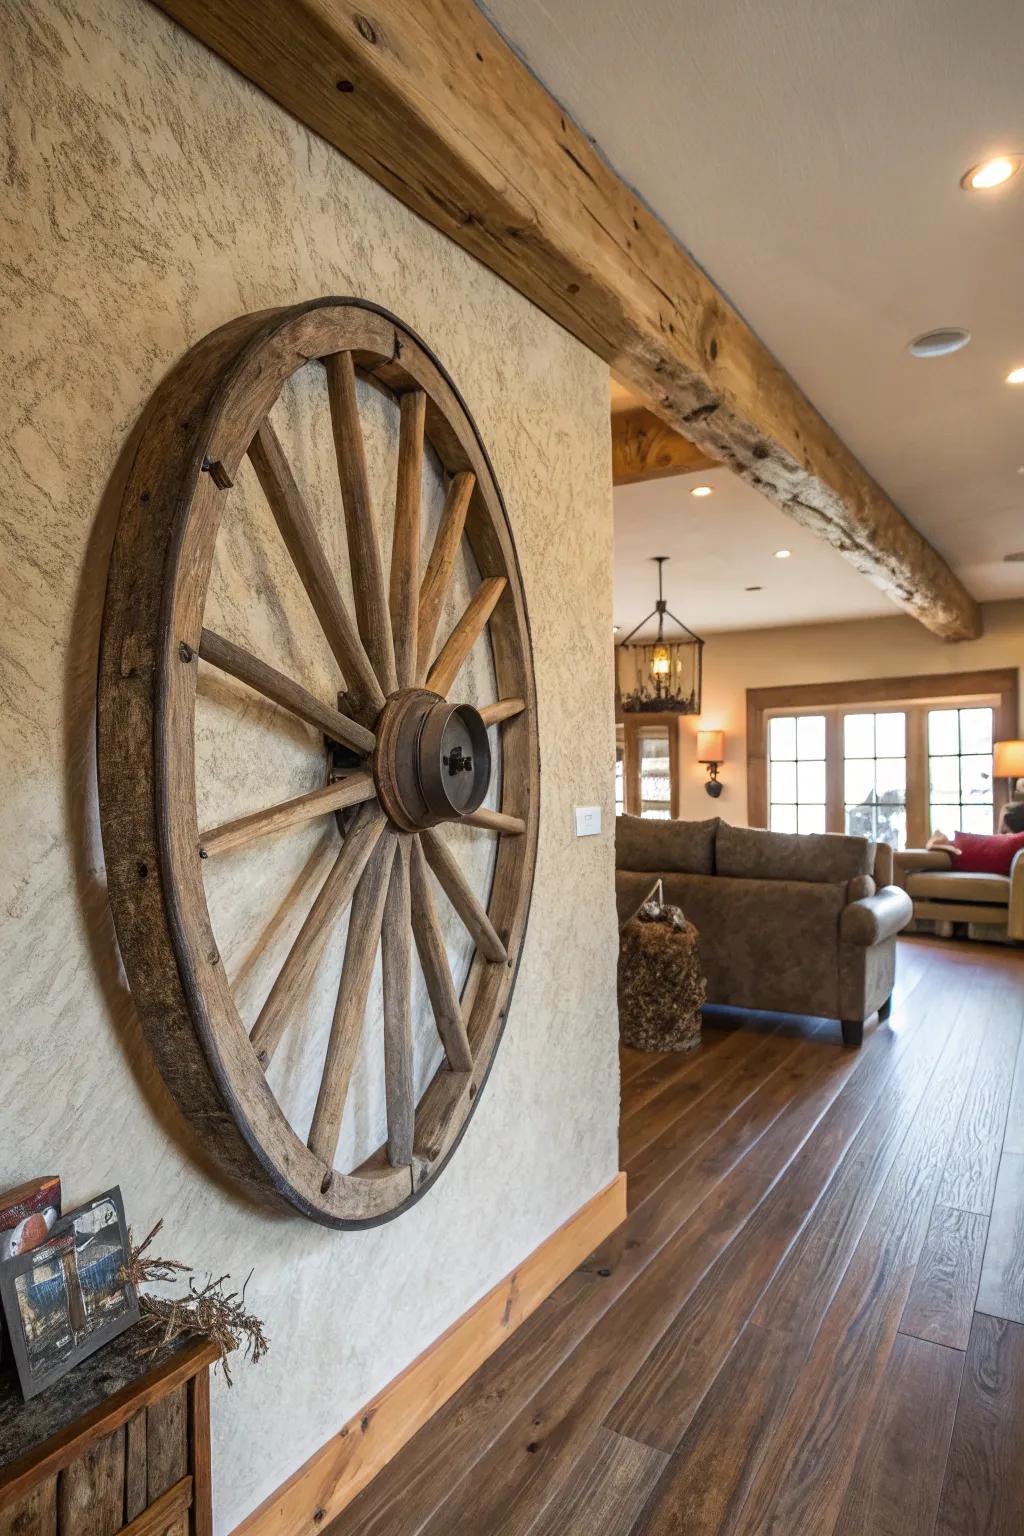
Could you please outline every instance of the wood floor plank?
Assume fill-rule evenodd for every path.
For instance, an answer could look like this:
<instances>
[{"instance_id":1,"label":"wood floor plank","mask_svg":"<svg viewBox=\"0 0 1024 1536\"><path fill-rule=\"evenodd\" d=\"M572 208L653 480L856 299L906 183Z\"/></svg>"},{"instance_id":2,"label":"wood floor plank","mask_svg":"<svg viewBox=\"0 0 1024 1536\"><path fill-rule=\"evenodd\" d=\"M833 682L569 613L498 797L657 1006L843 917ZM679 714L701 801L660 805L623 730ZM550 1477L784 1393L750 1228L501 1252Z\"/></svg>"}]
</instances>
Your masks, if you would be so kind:
<instances>
[{"instance_id":1,"label":"wood floor plank","mask_svg":"<svg viewBox=\"0 0 1024 1536\"><path fill-rule=\"evenodd\" d=\"M639 1082L628 1119L646 1126L630 1164L630 1215L624 1225L553 1294L330 1527L334 1536L550 1536L559 1529L601 1536L600 1518L630 1504L619 1492L639 1465L611 1411L716 1265L752 1248L746 1234L809 1156L817 1163L819 1192L810 1209L830 1212L846 1265L833 1261L828 1286L840 1279L813 1340L744 1321L724 1292L718 1302L730 1321L705 1359L711 1373L682 1438L632 1529L658 1509L678 1511L663 1531L705 1536L828 1536L858 1508L848 1483L880 1416L901 1444L895 1361L942 1348L896 1333L925 1243L936 1193L956 1138L969 1145L951 1084L966 1097L973 1077L967 1054L977 1043L989 997L1002 983L1008 1018L1023 996L1021 958L1002 951L901 939L892 1025L874 1025L859 1052L837 1050L827 1025L813 1042L793 1021L751 1020L746 1044L729 1043L736 1021L712 1023L694 1062L726 1049L727 1068L697 1097L691 1072L672 1058L621 1052L623 1083ZM820 1204L848 1148L895 1074L907 1074L964 996L973 1000L975 1023L949 1037L950 1066L935 1074L870 1212L849 1176L847 1193ZM773 1029L799 1046L784 1058L773 1045L757 1066L759 1044ZM879 1178L890 1152L876 1160L882 1136L858 1166ZM807 1225L806 1208L794 1203L791 1239ZM663 1092L647 1093L662 1072L679 1079ZM952 1527L961 1536L988 1536L988 1525ZM973 1102L991 1123L989 1096L978 1091ZM912 1513L902 1518L899 1536L916 1536Z\"/></svg>"},{"instance_id":2,"label":"wood floor plank","mask_svg":"<svg viewBox=\"0 0 1024 1536\"><path fill-rule=\"evenodd\" d=\"M979 1314L975 1319L968 1350L934 1536L1018 1536L1024 1529L1024 1391L1024 1328L1017 1324Z\"/></svg>"},{"instance_id":3,"label":"wood floor plank","mask_svg":"<svg viewBox=\"0 0 1024 1536\"><path fill-rule=\"evenodd\" d=\"M779 1306L767 1305L756 1317L791 1335L790 1321L812 1338L917 1106L952 1028L953 1018L934 1015L928 1029L890 1057L866 1094L859 1072L852 1082L863 1091L843 1096L732 1244L665 1328L658 1343L634 1375L605 1422L610 1428L670 1453L676 1447L736 1338L779 1271ZM802 1287L810 1290L812 1311L802 1307ZM821 1220L825 1241L817 1241L817 1220ZM833 1181L838 1181L837 1199L831 1200ZM849 1232L843 1223L852 1210Z\"/></svg>"},{"instance_id":4,"label":"wood floor plank","mask_svg":"<svg viewBox=\"0 0 1024 1536\"><path fill-rule=\"evenodd\" d=\"M754 1321L787 1333L812 1338L858 1242L875 1201L928 1086L930 1076L952 1031L958 1027L959 1014L948 1010L945 1030L934 1030L926 1047L901 1057L869 1115L839 1165L808 1223L788 1252L754 1312Z\"/></svg>"},{"instance_id":5,"label":"wood floor plank","mask_svg":"<svg viewBox=\"0 0 1024 1536\"><path fill-rule=\"evenodd\" d=\"M988 1216L991 1210L999 1161L1002 1149L1014 1072L1021 1036L1021 1013L1017 985L1005 986L1005 1006L991 1018L989 1034L950 1146L945 1173L939 1193L939 1204Z\"/></svg>"},{"instance_id":6,"label":"wood floor plank","mask_svg":"<svg viewBox=\"0 0 1024 1536\"><path fill-rule=\"evenodd\" d=\"M646 1146L689 1111L725 1076L743 1060L753 1058L766 1064L775 1064L791 1051L793 1042L783 1037L769 1036L745 1036L738 1032L712 1051L696 1058L687 1073L672 1084L671 1089L643 1104L623 1122L620 1128L620 1166L626 1166Z\"/></svg>"},{"instance_id":7,"label":"wood floor plank","mask_svg":"<svg viewBox=\"0 0 1024 1536\"><path fill-rule=\"evenodd\" d=\"M629 1209L635 1209L669 1179L685 1177L689 1184L695 1174L691 1163L697 1152L715 1145L732 1164L757 1140L774 1117L800 1093L809 1092L813 1080L831 1083L832 1098L857 1065L847 1050L797 1041L792 1052L769 1073L756 1061L742 1064L690 1115L674 1124L627 1165Z\"/></svg>"},{"instance_id":8,"label":"wood floor plank","mask_svg":"<svg viewBox=\"0 0 1024 1536\"><path fill-rule=\"evenodd\" d=\"M744 1502L754 1473L759 1465L772 1424L784 1409L807 1354L800 1341L748 1324L708 1393L704 1396L631 1536L720 1536L730 1528Z\"/></svg>"},{"instance_id":9,"label":"wood floor plank","mask_svg":"<svg viewBox=\"0 0 1024 1536\"><path fill-rule=\"evenodd\" d=\"M657 1062L667 1059L670 1053L664 1052L648 1052L620 1045L619 1051L620 1073L620 1086L623 1088L637 1076L648 1070Z\"/></svg>"},{"instance_id":10,"label":"wood floor plank","mask_svg":"<svg viewBox=\"0 0 1024 1536\"><path fill-rule=\"evenodd\" d=\"M1003 1150L1010 1153L1024 1155L1024 1036L1023 1034L1018 1053L1008 1112ZM1021 976L1021 989L1024 994L1024 974Z\"/></svg>"},{"instance_id":11,"label":"wood floor plank","mask_svg":"<svg viewBox=\"0 0 1024 1536\"><path fill-rule=\"evenodd\" d=\"M761 1086L787 1061L812 1048L806 1043L787 1040L779 1043L770 1055L754 1052L728 1064L728 1069L719 1074L696 1102L686 1093L681 1094L684 1111L672 1119L661 1133L627 1157L624 1138L620 1138L620 1165L631 1177L636 1175L650 1162L658 1159L666 1148L678 1149L684 1157L695 1145L694 1136L700 1134L700 1127L716 1128L753 1092ZM676 1084L673 1096L680 1090Z\"/></svg>"},{"instance_id":12,"label":"wood floor plank","mask_svg":"<svg viewBox=\"0 0 1024 1536\"><path fill-rule=\"evenodd\" d=\"M934 1210L925 1243L900 1325L900 1332L963 1352L967 1348L989 1225L987 1217L937 1205Z\"/></svg>"},{"instance_id":13,"label":"wood floor plank","mask_svg":"<svg viewBox=\"0 0 1024 1536\"><path fill-rule=\"evenodd\" d=\"M731 1123L727 1123L656 1197L643 1202L575 1274L570 1277L407 1446L331 1528L334 1536L415 1536L453 1491L453 1466L470 1476L473 1467L579 1343L687 1222L687 1247L703 1241L711 1254L730 1239L844 1089L858 1055L825 1051L817 1074L777 1113L773 1104L758 1140L730 1155Z\"/></svg>"},{"instance_id":14,"label":"wood floor plank","mask_svg":"<svg viewBox=\"0 0 1024 1536\"><path fill-rule=\"evenodd\" d=\"M429 1536L477 1536L481 1531L528 1530L547 1502L557 1494L574 1461L601 1421L623 1434L623 1427L604 1418L661 1336L738 1232L745 1233L776 1181L785 1183L786 1171L773 1173L767 1183L748 1185L756 1160L752 1157L741 1162L737 1179L701 1206L620 1299L562 1363L474 1467L472 1472L422 1529ZM895 1058L913 1046L914 1035L880 1042L882 1049L863 1058L860 1066L798 1153L804 1167L815 1169L819 1187L829 1179L836 1157L868 1112ZM814 1194L808 1187L803 1192L813 1206ZM925 1037L936 1026L924 1024Z\"/></svg>"},{"instance_id":15,"label":"wood floor plank","mask_svg":"<svg viewBox=\"0 0 1024 1536\"><path fill-rule=\"evenodd\" d=\"M589 1440L634 1370L682 1302L745 1223L803 1143L794 1133L810 1129L797 1111L791 1123L782 1115L738 1168L707 1197L611 1307L526 1402L425 1525L409 1524L409 1536L421 1530L431 1536L473 1536L509 1521L509 1529L525 1529L557 1492L575 1457ZM650 1201L637 1212L638 1218L659 1201ZM628 1247L622 1255L625 1264L632 1258ZM526 1445L533 1443L535 1451L524 1455ZM848 1080L838 1097L850 1089Z\"/></svg>"},{"instance_id":16,"label":"wood floor plank","mask_svg":"<svg viewBox=\"0 0 1024 1536\"><path fill-rule=\"evenodd\" d=\"M682 1052L658 1053L657 1059L649 1064L646 1069L635 1075L623 1089L619 1122L623 1124L653 1099L672 1090L678 1081L692 1074L697 1064L712 1054L727 1042L731 1042L731 1050L734 1054L738 1043L743 1049L749 1048L749 1042L737 1041L734 1035L718 1031L706 1031L699 1045L690 1051Z\"/></svg>"},{"instance_id":17,"label":"wood floor plank","mask_svg":"<svg viewBox=\"0 0 1024 1536\"><path fill-rule=\"evenodd\" d=\"M979 1312L1024 1324L1024 1154L1004 1152L1000 1165L976 1305Z\"/></svg>"},{"instance_id":18,"label":"wood floor plank","mask_svg":"<svg viewBox=\"0 0 1024 1536\"><path fill-rule=\"evenodd\" d=\"M843 1502L859 1445L869 1425L926 1233L945 1165L949 1128L969 1089L963 1063L973 1047L964 1029L952 1034L915 1121L906 1136L808 1356L782 1417L774 1424L772 1436L735 1525L735 1536L762 1536L767 1530L793 1536L819 1536L834 1529Z\"/></svg>"},{"instance_id":19,"label":"wood floor plank","mask_svg":"<svg viewBox=\"0 0 1024 1536\"><path fill-rule=\"evenodd\" d=\"M851 1481L832 1536L931 1536L939 1501L964 1364L963 1352L902 1334L897 1336L886 1368L870 1427L862 1442Z\"/></svg>"},{"instance_id":20,"label":"wood floor plank","mask_svg":"<svg viewBox=\"0 0 1024 1536\"><path fill-rule=\"evenodd\" d=\"M628 1536L664 1466L666 1458L659 1452L601 1428L578 1460L561 1491L530 1529L529 1536Z\"/></svg>"}]
</instances>

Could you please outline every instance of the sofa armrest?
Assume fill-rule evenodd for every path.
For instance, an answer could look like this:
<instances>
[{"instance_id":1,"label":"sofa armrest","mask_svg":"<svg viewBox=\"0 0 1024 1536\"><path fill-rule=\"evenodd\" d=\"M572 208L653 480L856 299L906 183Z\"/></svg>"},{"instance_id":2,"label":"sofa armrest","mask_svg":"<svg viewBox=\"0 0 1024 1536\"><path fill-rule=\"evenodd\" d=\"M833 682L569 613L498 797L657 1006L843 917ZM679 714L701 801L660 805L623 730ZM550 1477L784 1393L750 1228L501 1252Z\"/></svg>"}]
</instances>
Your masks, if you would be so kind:
<instances>
[{"instance_id":1,"label":"sofa armrest","mask_svg":"<svg viewBox=\"0 0 1024 1536\"><path fill-rule=\"evenodd\" d=\"M876 890L884 888L894 883L894 851L890 844L882 841L875 844L874 858L872 874Z\"/></svg>"},{"instance_id":2,"label":"sofa armrest","mask_svg":"<svg viewBox=\"0 0 1024 1536\"><path fill-rule=\"evenodd\" d=\"M932 871L950 871L953 867L953 861L950 855L938 849L905 849L896 851L894 857L894 878L896 885L902 888L908 876L917 872Z\"/></svg>"},{"instance_id":3,"label":"sofa armrest","mask_svg":"<svg viewBox=\"0 0 1024 1536\"><path fill-rule=\"evenodd\" d=\"M1024 942L1024 848L1015 855L1010 870L1010 896L1008 910L1007 934L1010 939Z\"/></svg>"},{"instance_id":4,"label":"sofa armrest","mask_svg":"<svg viewBox=\"0 0 1024 1536\"><path fill-rule=\"evenodd\" d=\"M913 918L913 905L908 895L896 885L883 888L874 895L851 903L844 908L840 920L840 937L843 942L868 948L896 936Z\"/></svg>"}]
</instances>

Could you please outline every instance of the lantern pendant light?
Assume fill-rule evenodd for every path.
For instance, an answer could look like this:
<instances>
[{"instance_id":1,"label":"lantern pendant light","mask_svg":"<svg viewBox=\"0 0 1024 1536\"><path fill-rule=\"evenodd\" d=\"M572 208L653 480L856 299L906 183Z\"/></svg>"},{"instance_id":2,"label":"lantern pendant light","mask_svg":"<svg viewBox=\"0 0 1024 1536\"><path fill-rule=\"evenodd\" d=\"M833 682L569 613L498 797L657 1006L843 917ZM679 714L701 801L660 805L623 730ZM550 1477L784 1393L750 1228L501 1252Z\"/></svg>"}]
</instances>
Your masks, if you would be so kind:
<instances>
[{"instance_id":1,"label":"lantern pendant light","mask_svg":"<svg viewBox=\"0 0 1024 1536\"><path fill-rule=\"evenodd\" d=\"M625 636L618 646L627 659L625 668L619 670L619 681L622 688L621 707L624 712L659 712L685 714L700 714L701 706L703 640L669 612L663 594L663 565L669 557L654 557L658 567L658 596L654 610ZM633 640L655 617L657 621L657 632L653 640ZM681 631L681 638L667 640L664 633L666 618Z\"/></svg>"}]
</instances>

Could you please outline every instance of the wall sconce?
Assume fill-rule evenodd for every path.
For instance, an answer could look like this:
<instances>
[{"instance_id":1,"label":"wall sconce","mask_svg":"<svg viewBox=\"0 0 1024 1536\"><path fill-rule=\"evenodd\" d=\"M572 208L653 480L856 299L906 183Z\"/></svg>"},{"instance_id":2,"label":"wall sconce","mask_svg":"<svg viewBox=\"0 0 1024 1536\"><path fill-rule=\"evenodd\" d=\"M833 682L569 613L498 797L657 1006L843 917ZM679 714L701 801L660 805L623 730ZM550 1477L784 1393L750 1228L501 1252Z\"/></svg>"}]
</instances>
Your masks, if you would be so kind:
<instances>
[{"instance_id":1,"label":"wall sconce","mask_svg":"<svg viewBox=\"0 0 1024 1536\"><path fill-rule=\"evenodd\" d=\"M718 777L718 768L724 760L724 732L720 730L707 730L697 732L697 756L699 761L707 766L708 776L704 787L709 796L716 799L722 794L723 786Z\"/></svg>"}]
</instances>

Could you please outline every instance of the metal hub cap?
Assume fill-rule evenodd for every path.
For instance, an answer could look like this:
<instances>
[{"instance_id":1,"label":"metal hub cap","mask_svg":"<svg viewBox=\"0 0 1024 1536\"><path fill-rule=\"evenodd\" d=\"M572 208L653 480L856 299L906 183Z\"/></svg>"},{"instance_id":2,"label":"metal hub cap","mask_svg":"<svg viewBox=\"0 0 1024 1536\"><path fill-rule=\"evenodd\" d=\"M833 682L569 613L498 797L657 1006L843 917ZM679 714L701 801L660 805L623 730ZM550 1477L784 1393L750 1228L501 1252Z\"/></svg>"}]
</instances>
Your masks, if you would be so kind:
<instances>
[{"instance_id":1,"label":"metal hub cap","mask_svg":"<svg viewBox=\"0 0 1024 1536\"><path fill-rule=\"evenodd\" d=\"M392 821L404 831L415 831L471 814L483 803L491 777L491 755L486 726L479 712L469 704L454 705L427 690L408 690L389 699L376 726L377 744L374 756L374 772L381 802Z\"/></svg>"}]
</instances>

